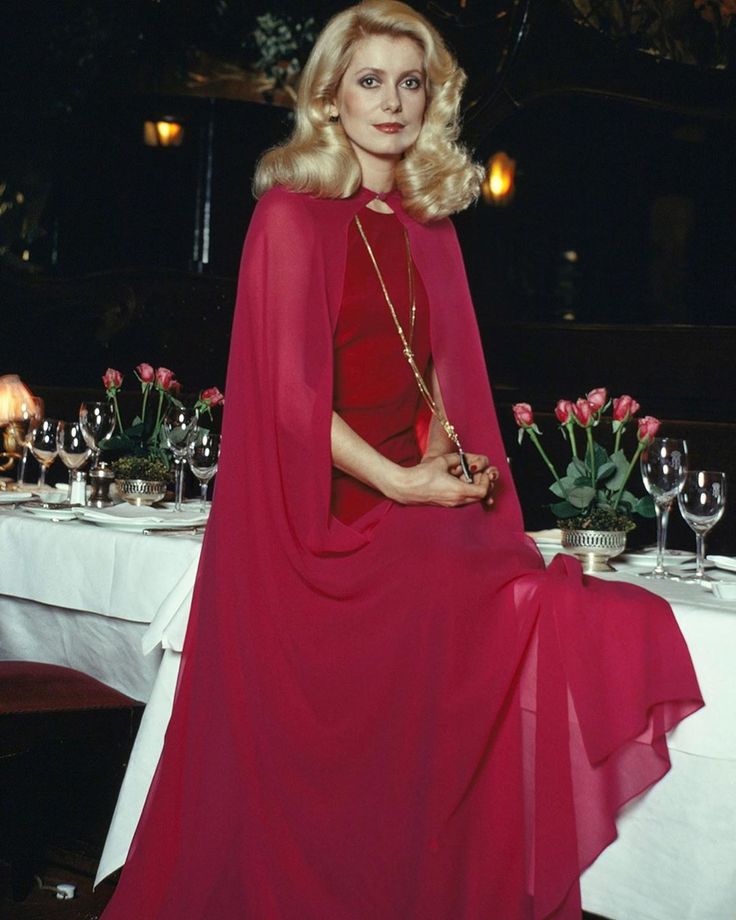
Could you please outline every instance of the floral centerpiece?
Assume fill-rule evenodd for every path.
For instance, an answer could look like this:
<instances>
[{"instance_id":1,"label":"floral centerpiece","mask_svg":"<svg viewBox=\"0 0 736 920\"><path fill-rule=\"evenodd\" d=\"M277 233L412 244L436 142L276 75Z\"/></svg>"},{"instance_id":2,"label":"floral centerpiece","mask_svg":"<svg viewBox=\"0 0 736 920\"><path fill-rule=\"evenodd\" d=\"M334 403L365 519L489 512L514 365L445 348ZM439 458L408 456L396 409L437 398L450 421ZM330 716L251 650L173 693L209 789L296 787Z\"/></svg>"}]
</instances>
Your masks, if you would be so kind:
<instances>
[{"instance_id":1,"label":"floral centerpiece","mask_svg":"<svg viewBox=\"0 0 736 920\"><path fill-rule=\"evenodd\" d=\"M163 419L169 406L183 406L179 398L182 388L173 371L165 367L153 368L151 364L141 363L135 369L134 373L140 384L142 397L140 410L128 427L123 424L118 398L124 379L121 371L109 367L102 378L107 397L113 405L116 423L113 434L99 445L103 452L112 458L112 465L117 478L159 481L168 481L170 473L170 455L162 428ZM195 404L200 416L204 414L211 416L213 407L224 405L224 395L215 387L211 387L200 392Z\"/></svg>"},{"instance_id":2,"label":"floral centerpiece","mask_svg":"<svg viewBox=\"0 0 736 920\"><path fill-rule=\"evenodd\" d=\"M606 388L595 388L575 402L563 399L557 402L554 412L559 424L559 430L570 446L570 460L563 475L559 473L540 442L541 432L534 420L532 407L527 403L518 403L512 407L519 429L519 443L528 435L553 477L550 490L558 500L549 505L562 530L629 531L635 527L632 516L655 517L652 496L638 497L627 489L627 484L641 454L657 433L661 421L648 415L636 421L636 445L630 458L622 445L625 432L632 424L641 406L628 394L609 400ZM608 407L612 406L609 447L604 447L593 434L600 428Z\"/></svg>"}]
</instances>

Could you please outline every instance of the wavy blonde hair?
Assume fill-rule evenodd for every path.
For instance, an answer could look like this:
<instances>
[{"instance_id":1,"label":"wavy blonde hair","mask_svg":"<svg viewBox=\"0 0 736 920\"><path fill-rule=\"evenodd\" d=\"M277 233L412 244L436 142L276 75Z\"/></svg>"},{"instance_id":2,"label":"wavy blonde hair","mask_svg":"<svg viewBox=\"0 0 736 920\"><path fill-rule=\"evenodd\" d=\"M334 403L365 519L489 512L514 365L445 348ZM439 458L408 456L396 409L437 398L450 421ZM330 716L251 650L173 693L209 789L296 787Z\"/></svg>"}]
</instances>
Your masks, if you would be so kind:
<instances>
[{"instance_id":1,"label":"wavy blonde hair","mask_svg":"<svg viewBox=\"0 0 736 920\"><path fill-rule=\"evenodd\" d=\"M433 26L415 10L398 0L365 0L333 17L320 34L303 72L297 99L295 128L289 140L267 151L257 165L253 187L256 198L277 185L324 198L347 198L361 187L361 169L350 142L340 123L330 121L330 109L357 42L374 35L412 39L423 51L427 96L423 125L416 142L406 151L396 170L396 184L403 197L404 210L424 223L462 210L478 197L484 169L472 162L466 150L458 143L460 98L467 78Z\"/></svg>"}]
</instances>

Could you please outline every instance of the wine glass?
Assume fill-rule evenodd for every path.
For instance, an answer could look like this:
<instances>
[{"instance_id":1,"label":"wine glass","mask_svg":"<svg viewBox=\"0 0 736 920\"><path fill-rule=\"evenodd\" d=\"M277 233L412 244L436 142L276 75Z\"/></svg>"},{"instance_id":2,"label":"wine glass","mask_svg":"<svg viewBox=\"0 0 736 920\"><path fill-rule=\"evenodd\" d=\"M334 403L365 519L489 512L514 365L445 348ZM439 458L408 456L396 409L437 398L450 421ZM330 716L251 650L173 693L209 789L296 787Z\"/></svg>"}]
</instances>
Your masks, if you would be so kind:
<instances>
[{"instance_id":1,"label":"wine glass","mask_svg":"<svg viewBox=\"0 0 736 920\"><path fill-rule=\"evenodd\" d=\"M69 471L69 497L71 501L74 472L80 469L87 462L92 450L86 442L80 421L59 421L57 428L57 446L59 458Z\"/></svg>"},{"instance_id":2,"label":"wine glass","mask_svg":"<svg viewBox=\"0 0 736 920\"><path fill-rule=\"evenodd\" d=\"M81 402L79 413L79 421L84 439L94 456L91 468L96 468L99 462L99 456L102 442L112 434L115 424L114 407L110 401L102 401L98 402Z\"/></svg>"},{"instance_id":3,"label":"wine glass","mask_svg":"<svg viewBox=\"0 0 736 920\"><path fill-rule=\"evenodd\" d=\"M664 561L669 513L674 500L683 484L687 468L687 446L685 440L670 438L654 438L642 452L640 460L641 475L646 489L654 500L657 523L657 552L656 565L651 572L642 573L642 577L679 580L679 576L669 572L665 566Z\"/></svg>"},{"instance_id":4,"label":"wine glass","mask_svg":"<svg viewBox=\"0 0 736 920\"><path fill-rule=\"evenodd\" d=\"M726 500L726 475L721 471L689 471L677 499L682 516L696 535L696 571L694 575L681 579L687 583L700 584L709 591L714 580L705 574L704 566L705 554L705 536L723 516Z\"/></svg>"},{"instance_id":5,"label":"wine glass","mask_svg":"<svg viewBox=\"0 0 736 920\"><path fill-rule=\"evenodd\" d=\"M29 447L40 468L40 474L38 482L38 486L42 488L46 485L45 481L46 471L53 463L57 455L57 432L58 420L44 417L31 427L29 435Z\"/></svg>"},{"instance_id":6,"label":"wine glass","mask_svg":"<svg viewBox=\"0 0 736 920\"><path fill-rule=\"evenodd\" d=\"M188 444L192 439L197 428L198 418L197 409L180 406L171 406L163 418L162 428L167 445L172 453L175 466L175 511L181 511L183 491L184 462L187 456Z\"/></svg>"},{"instance_id":7,"label":"wine glass","mask_svg":"<svg viewBox=\"0 0 736 920\"><path fill-rule=\"evenodd\" d=\"M38 398L34 397L29 401L21 404L19 417L11 421L9 426L12 430L13 436L18 446L22 448L21 459L18 467L17 482L23 485L29 447L30 431L34 424L43 417L43 402Z\"/></svg>"},{"instance_id":8,"label":"wine glass","mask_svg":"<svg viewBox=\"0 0 736 920\"><path fill-rule=\"evenodd\" d=\"M220 435L212 433L205 429L197 429L188 445L187 452L188 464L192 472L199 482L201 502L200 509L202 513L206 511L207 494L208 484L217 471L221 442Z\"/></svg>"}]
</instances>

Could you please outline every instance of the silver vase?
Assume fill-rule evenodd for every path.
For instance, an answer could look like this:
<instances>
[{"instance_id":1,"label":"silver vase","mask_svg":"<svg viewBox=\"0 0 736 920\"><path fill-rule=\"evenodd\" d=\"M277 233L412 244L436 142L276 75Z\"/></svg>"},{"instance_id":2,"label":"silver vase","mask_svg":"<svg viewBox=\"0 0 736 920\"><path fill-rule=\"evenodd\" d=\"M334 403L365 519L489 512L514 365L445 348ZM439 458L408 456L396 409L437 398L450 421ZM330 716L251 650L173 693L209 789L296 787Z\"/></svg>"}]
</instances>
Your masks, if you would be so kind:
<instances>
[{"instance_id":1,"label":"silver vase","mask_svg":"<svg viewBox=\"0 0 736 920\"><path fill-rule=\"evenodd\" d=\"M582 563L584 572L588 574L598 572L615 571L609 560L621 554L626 546L626 531L607 531L562 529L562 548L571 552Z\"/></svg>"},{"instance_id":2,"label":"silver vase","mask_svg":"<svg viewBox=\"0 0 736 920\"><path fill-rule=\"evenodd\" d=\"M163 499L167 492L167 482L138 479L115 479L119 497L129 503L138 506L151 505Z\"/></svg>"}]
</instances>

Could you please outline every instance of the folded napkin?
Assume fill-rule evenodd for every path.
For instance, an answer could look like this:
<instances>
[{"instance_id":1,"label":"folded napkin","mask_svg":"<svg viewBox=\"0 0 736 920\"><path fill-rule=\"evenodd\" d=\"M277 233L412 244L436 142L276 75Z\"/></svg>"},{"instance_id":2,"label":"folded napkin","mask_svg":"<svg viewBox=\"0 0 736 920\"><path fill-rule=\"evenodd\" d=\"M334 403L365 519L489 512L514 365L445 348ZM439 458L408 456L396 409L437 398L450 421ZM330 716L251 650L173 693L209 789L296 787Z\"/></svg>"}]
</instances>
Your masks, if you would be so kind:
<instances>
[{"instance_id":1,"label":"folded napkin","mask_svg":"<svg viewBox=\"0 0 736 920\"><path fill-rule=\"evenodd\" d=\"M148 506L136 506L126 502L101 509L91 508L80 509L79 516L87 520L108 523L112 521L125 522L133 522L143 525L195 526L206 522L207 514L200 511L198 506L190 508L184 508L178 512L174 510L173 506L155 508Z\"/></svg>"},{"instance_id":2,"label":"folded napkin","mask_svg":"<svg viewBox=\"0 0 736 920\"><path fill-rule=\"evenodd\" d=\"M0 492L0 503L10 504L29 500L33 498L33 493L26 491L11 491L9 490Z\"/></svg>"},{"instance_id":3,"label":"folded napkin","mask_svg":"<svg viewBox=\"0 0 736 920\"><path fill-rule=\"evenodd\" d=\"M561 529L557 528L549 529L537 531L531 531L525 532L538 544L546 544L561 545L562 533Z\"/></svg>"},{"instance_id":4,"label":"folded napkin","mask_svg":"<svg viewBox=\"0 0 736 920\"><path fill-rule=\"evenodd\" d=\"M736 558L732 557L716 555L709 555L705 558L710 562L713 563L717 568L729 571L736 571Z\"/></svg>"}]
</instances>

